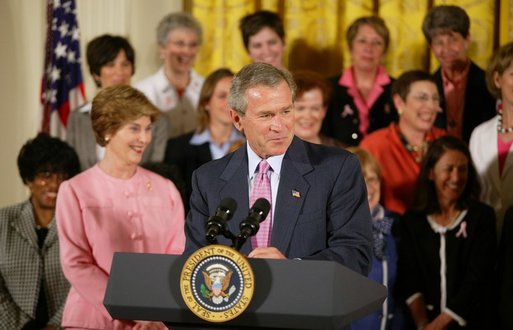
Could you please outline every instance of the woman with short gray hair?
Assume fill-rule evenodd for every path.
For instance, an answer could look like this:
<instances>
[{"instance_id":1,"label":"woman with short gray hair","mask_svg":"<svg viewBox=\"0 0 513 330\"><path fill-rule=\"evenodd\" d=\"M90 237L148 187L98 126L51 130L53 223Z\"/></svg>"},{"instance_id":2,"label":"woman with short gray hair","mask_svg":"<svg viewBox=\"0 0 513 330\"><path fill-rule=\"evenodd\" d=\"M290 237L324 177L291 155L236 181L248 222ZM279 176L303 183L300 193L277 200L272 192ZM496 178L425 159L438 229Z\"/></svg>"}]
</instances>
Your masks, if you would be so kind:
<instances>
[{"instance_id":1,"label":"woman with short gray hair","mask_svg":"<svg viewBox=\"0 0 513 330\"><path fill-rule=\"evenodd\" d=\"M135 87L145 93L148 98L169 120L170 126L169 137L175 137L196 129L196 110L198 103L200 91L205 79L192 69L202 41L202 29L200 24L191 14L178 12L166 15L160 22L157 28L157 40L159 47L160 58L163 62L162 66L156 73L137 83Z\"/></svg>"}]
</instances>

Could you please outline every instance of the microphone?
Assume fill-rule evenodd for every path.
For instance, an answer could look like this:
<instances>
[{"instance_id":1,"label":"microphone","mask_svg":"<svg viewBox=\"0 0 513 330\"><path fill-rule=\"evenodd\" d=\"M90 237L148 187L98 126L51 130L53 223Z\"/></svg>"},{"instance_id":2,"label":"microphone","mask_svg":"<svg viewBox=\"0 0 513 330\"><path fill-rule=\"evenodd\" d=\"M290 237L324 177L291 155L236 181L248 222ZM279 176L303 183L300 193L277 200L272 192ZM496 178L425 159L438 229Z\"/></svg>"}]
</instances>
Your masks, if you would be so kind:
<instances>
[{"instance_id":1,"label":"microphone","mask_svg":"<svg viewBox=\"0 0 513 330\"><path fill-rule=\"evenodd\" d=\"M240 232L235 243L235 249L239 250L248 238L255 235L258 231L260 226L258 225L264 220L265 220L271 208L271 206L268 200L264 198L258 198L255 202L249 211L248 215L240 224Z\"/></svg>"},{"instance_id":2,"label":"microphone","mask_svg":"<svg viewBox=\"0 0 513 330\"><path fill-rule=\"evenodd\" d=\"M230 231L231 236L227 236L228 232L226 228L227 222L232 218L237 206L236 202L233 198L227 197L222 200L219 205L216 211L215 215L211 216L208 220L206 224L206 238L210 243L215 244L216 242L216 237L221 234L222 234L228 237L234 236Z\"/></svg>"}]
</instances>

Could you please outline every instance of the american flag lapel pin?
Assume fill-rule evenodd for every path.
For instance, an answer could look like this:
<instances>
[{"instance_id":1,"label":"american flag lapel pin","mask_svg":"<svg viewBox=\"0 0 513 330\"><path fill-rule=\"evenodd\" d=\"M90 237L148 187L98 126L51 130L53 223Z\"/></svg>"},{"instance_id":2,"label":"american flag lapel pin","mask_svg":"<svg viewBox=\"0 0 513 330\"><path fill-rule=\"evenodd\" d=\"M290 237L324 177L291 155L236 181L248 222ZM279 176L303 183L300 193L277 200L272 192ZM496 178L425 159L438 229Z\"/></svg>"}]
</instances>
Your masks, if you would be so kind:
<instances>
[{"instance_id":1,"label":"american flag lapel pin","mask_svg":"<svg viewBox=\"0 0 513 330\"><path fill-rule=\"evenodd\" d=\"M292 192L292 196L298 198L302 197L301 196L300 192L296 190L293 189Z\"/></svg>"}]
</instances>

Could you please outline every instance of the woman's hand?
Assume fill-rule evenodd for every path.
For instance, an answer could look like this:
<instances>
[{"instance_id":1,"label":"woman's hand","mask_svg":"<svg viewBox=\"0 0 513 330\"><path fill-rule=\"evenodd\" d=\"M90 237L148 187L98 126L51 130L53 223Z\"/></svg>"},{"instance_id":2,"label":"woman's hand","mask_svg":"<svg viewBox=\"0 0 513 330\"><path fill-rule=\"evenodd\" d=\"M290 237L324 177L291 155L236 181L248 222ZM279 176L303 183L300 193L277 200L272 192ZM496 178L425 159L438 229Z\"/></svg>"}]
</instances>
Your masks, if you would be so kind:
<instances>
[{"instance_id":1,"label":"woman's hand","mask_svg":"<svg viewBox=\"0 0 513 330\"><path fill-rule=\"evenodd\" d=\"M168 328L162 322L150 321L136 321L134 322L136 323L132 330L167 330Z\"/></svg>"}]
</instances>

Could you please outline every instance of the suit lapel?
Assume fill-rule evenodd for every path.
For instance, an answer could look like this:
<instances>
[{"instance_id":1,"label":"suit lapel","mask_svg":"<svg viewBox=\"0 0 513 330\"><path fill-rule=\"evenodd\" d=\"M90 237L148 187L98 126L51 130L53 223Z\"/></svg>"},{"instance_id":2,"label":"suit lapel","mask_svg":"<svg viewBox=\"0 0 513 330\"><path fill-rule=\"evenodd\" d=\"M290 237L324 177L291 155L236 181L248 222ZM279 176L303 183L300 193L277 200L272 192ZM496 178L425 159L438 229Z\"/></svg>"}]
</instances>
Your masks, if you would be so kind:
<instances>
[{"instance_id":1,"label":"suit lapel","mask_svg":"<svg viewBox=\"0 0 513 330\"><path fill-rule=\"evenodd\" d=\"M284 157L280 174L280 180L275 208L275 212L273 215L273 224L271 240L271 246L275 247L286 255L291 239L292 235L300 214L302 207L307 196L310 185L304 178L305 174L313 170L305 148L305 143L299 139L295 137L292 143Z\"/></svg>"},{"instance_id":2,"label":"suit lapel","mask_svg":"<svg viewBox=\"0 0 513 330\"><path fill-rule=\"evenodd\" d=\"M18 217L13 219L11 224L15 229L18 234L28 242L31 247L38 251L39 249L37 240L37 236L34 228L35 222L31 203L28 201L23 204L20 212Z\"/></svg>"},{"instance_id":3,"label":"suit lapel","mask_svg":"<svg viewBox=\"0 0 513 330\"><path fill-rule=\"evenodd\" d=\"M242 146L236 151L234 153L220 177L221 182L218 199L215 204L218 206L222 198L231 197L237 202L237 209L232 220L228 224L229 230L236 235L240 232L239 223L247 216L249 208L248 175L248 165L246 145ZM247 242L240 251L244 253L249 253L250 249L250 242Z\"/></svg>"}]
</instances>

